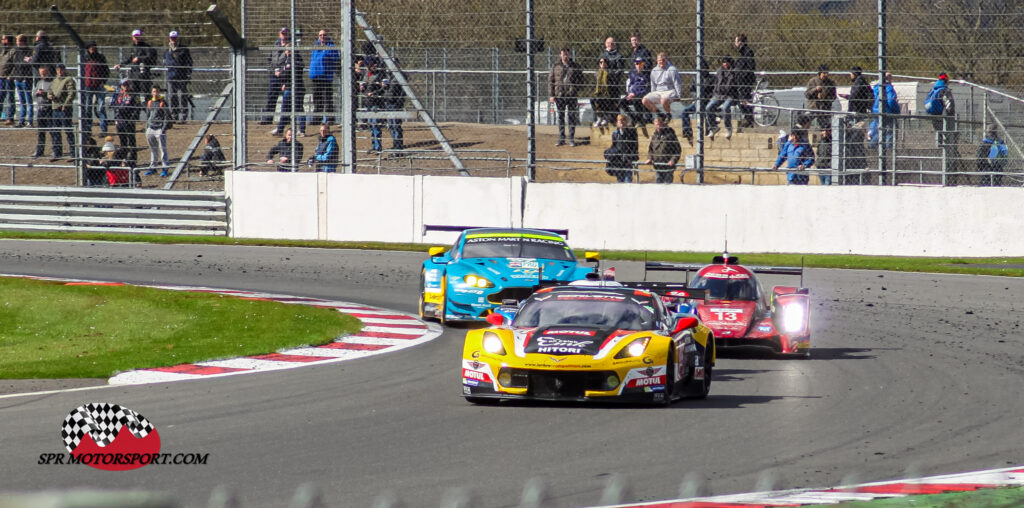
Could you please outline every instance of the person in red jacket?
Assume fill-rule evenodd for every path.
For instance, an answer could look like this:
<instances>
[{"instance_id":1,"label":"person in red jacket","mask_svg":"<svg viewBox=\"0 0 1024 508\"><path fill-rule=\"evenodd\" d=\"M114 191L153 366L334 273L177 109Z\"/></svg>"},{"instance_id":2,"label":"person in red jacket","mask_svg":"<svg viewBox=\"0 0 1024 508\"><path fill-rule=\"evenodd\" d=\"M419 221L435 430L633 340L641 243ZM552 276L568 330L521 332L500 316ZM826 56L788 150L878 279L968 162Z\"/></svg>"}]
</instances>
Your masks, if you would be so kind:
<instances>
[{"instance_id":1,"label":"person in red jacket","mask_svg":"<svg viewBox=\"0 0 1024 508\"><path fill-rule=\"evenodd\" d=\"M99 118L100 131L107 133L107 116L105 107L106 83L109 76L109 68L105 56L99 52L95 41L89 41L86 46L87 50L84 62L84 69L82 117L84 128L88 133L92 127L92 119L94 115Z\"/></svg>"}]
</instances>

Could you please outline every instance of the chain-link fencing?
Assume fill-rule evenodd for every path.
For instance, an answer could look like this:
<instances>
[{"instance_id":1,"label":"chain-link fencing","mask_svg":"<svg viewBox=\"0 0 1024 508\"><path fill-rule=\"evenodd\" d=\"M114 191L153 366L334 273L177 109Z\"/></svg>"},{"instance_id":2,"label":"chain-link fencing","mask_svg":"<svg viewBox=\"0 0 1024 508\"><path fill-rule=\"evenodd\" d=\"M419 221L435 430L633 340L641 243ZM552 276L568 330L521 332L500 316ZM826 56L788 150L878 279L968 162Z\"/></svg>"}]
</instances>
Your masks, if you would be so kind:
<instances>
[{"instance_id":1,"label":"chain-link fencing","mask_svg":"<svg viewBox=\"0 0 1024 508\"><path fill-rule=\"evenodd\" d=\"M213 188L221 185L216 177L232 162L231 100L229 95L231 60L222 36L210 26L205 10L185 7L180 10L141 11L95 10L5 10L0 13L0 27L12 44L4 48L3 83L0 129L0 166L10 169L10 183L50 185L94 185L165 187L177 173L178 188ZM150 113L162 108L164 128L156 135L147 135ZM219 158L205 150L209 135L213 135L224 159L206 163L202 158ZM154 85L160 98L150 107ZM58 73L69 78L65 84Z\"/></svg>"}]
</instances>

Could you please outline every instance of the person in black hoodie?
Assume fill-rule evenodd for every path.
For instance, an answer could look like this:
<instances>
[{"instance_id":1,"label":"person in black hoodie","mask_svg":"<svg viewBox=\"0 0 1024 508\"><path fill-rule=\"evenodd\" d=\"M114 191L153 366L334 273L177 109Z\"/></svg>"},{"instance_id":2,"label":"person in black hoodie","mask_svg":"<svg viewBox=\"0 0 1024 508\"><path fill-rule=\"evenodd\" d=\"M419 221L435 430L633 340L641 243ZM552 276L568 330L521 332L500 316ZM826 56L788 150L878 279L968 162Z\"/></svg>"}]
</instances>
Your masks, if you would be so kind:
<instances>
[{"instance_id":1,"label":"person in black hoodie","mask_svg":"<svg viewBox=\"0 0 1024 508\"><path fill-rule=\"evenodd\" d=\"M738 123L738 128L749 128L754 126L753 108L748 103L752 98L756 81L756 64L754 51L747 45L747 35L740 33L734 37L734 46L738 49L739 55L735 62L737 97L744 102L740 107L744 115L743 119Z\"/></svg>"},{"instance_id":2,"label":"person in black hoodie","mask_svg":"<svg viewBox=\"0 0 1024 508\"><path fill-rule=\"evenodd\" d=\"M171 118L172 122L186 121L188 114L188 104L189 98L187 89L191 78L193 62L189 48L180 43L178 31L174 30L169 33L168 49L164 52L164 64L166 68L166 84Z\"/></svg>"},{"instance_id":3,"label":"person in black hoodie","mask_svg":"<svg viewBox=\"0 0 1024 508\"><path fill-rule=\"evenodd\" d=\"M841 97L848 99L848 112L860 115L865 115L870 114L874 97L870 84L862 74L862 69L858 66L854 66L850 72L850 78L852 82L849 94L841 95Z\"/></svg>"},{"instance_id":4,"label":"person in black hoodie","mask_svg":"<svg viewBox=\"0 0 1024 508\"><path fill-rule=\"evenodd\" d=\"M119 70L123 67L129 67L129 78L132 83L132 91L141 101L145 100L151 89L153 76L152 69L157 64L157 55L156 50L143 40L143 34L139 28L132 31L132 46L126 53L126 59L114 66L114 70Z\"/></svg>"}]
</instances>

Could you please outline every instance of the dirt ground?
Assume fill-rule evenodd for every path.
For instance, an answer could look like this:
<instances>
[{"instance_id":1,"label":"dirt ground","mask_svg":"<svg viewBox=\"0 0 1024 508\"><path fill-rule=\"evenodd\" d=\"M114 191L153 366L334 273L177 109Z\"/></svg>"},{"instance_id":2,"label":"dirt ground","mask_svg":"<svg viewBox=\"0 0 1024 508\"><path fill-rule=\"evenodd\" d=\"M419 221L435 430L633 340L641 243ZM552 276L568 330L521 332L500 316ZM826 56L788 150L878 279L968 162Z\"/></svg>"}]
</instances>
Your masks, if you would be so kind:
<instances>
[{"instance_id":1,"label":"dirt ground","mask_svg":"<svg viewBox=\"0 0 1024 508\"><path fill-rule=\"evenodd\" d=\"M527 150L526 126L521 125L497 125L454 123L441 123L440 128L472 176L525 175L525 161ZM357 130L357 173L458 175L429 128L421 122L405 122L405 152L400 153L369 154L370 134L369 130ZM577 127L576 146L556 146L557 127L540 125L536 129L537 164L536 181L615 182L614 178L603 172L603 143L591 145L589 126ZM0 130L0 184L69 186L77 184L74 163L65 159L50 162L49 136L43 158L32 158L38 133L35 129L5 127ZM268 151L281 137L269 134L271 127L254 122L249 125L248 156L251 170L275 170L264 163ZM174 189L220 190L224 187L222 177L200 177L197 172L202 150L201 143L190 163L174 185ZM167 134L172 166L196 137L200 125L197 121L175 125ZM209 132L217 136L229 159L232 145L231 125L224 123L211 126ZM310 126L306 128L307 136L296 139L304 145L305 157L311 156L318 140L316 127ZM149 164L149 151L143 133L137 135L140 167ZM142 177L142 188L163 188L168 179L154 175ZM382 136L384 149L390 148L392 142L385 127ZM641 168L641 181L654 181L654 174ZM92 134L100 145L104 142L103 135L95 125ZM646 139L641 139L641 157L646 149Z\"/></svg>"}]
</instances>

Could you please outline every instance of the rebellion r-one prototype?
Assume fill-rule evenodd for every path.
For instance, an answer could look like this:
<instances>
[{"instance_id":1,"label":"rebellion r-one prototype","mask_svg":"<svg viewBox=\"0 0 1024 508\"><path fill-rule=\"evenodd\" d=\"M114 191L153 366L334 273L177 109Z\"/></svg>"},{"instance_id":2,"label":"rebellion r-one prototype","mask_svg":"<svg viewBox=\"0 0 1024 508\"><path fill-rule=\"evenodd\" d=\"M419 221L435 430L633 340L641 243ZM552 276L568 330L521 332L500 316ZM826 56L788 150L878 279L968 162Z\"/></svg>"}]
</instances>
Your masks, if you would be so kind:
<instances>
[{"instance_id":1,"label":"rebellion r-one prototype","mask_svg":"<svg viewBox=\"0 0 1024 508\"><path fill-rule=\"evenodd\" d=\"M542 283L582 280L596 272L596 265L587 266L579 263L573 252L560 235L545 230L510 228L473 228L464 231L446 253L444 247L430 247L428 259L423 262L420 282L419 313L422 318L433 318L445 323L452 321L482 321L505 300L523 300ZM597 261L599 254L588 252L586 261Z\"/></svg>"},{"instance_id":2,"label":"rebellion r-one prototype","mask_svg":"<svg viewBox=\"0 0 1024 508\"><path fill-rule=\"evenodd\" d=\"M810 356L809 290L803 287L776 286L767 292L755 274L800 275L802 280L803 268L797 267L745 266L738 264L738 257L715 256L711 265L646 262L647 271L685 271L689 280L689 272L696 272L695 278L685 283L691 287L708 291L707 299L697 304L696 313L714 333L718 346L724 350L735 347L763 347L785 355Z\"/></svg>"},{"instance_id":3,"label":"rebellion r-one prototype","mask_svg":"<svg viewBox=\"0 0 1024 508\"><path fill-rule=\"evenodd\" d=\"M470 402L480 404L507 399L626 402L665 405L683 397L705 398L708 394L716 358L715 339L712 332L694 314L675 314L652 289L655 284L580 281L563 286L541 288L519 306L504 306L487 318L493 327L468 331L465 339L462 363L463 396ZM680 297L692 298L704 294L677 283L674 293Z\"/></svg>"}]
</instances>

